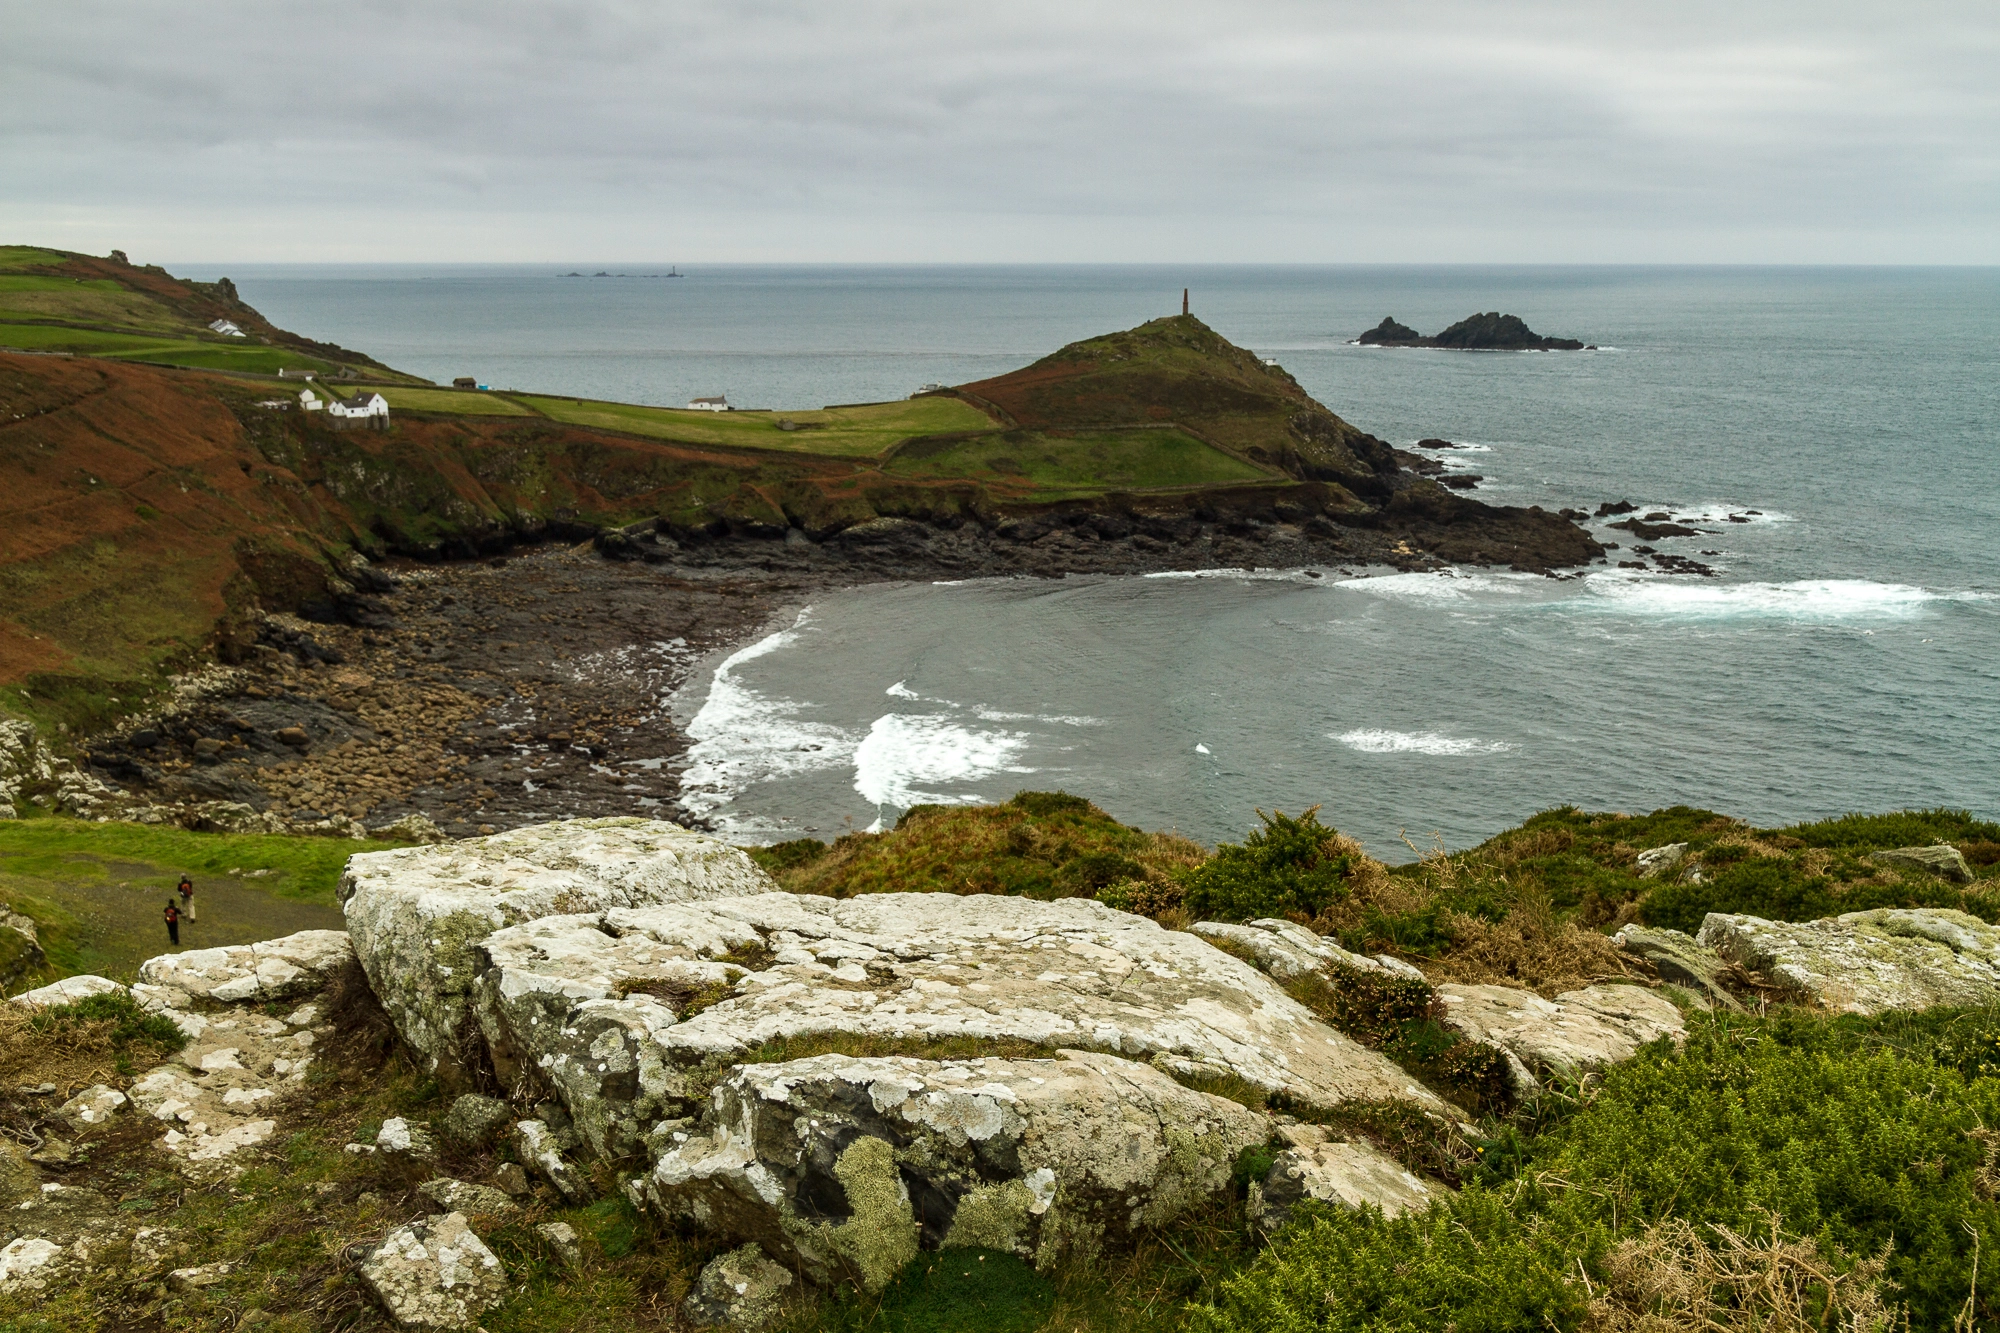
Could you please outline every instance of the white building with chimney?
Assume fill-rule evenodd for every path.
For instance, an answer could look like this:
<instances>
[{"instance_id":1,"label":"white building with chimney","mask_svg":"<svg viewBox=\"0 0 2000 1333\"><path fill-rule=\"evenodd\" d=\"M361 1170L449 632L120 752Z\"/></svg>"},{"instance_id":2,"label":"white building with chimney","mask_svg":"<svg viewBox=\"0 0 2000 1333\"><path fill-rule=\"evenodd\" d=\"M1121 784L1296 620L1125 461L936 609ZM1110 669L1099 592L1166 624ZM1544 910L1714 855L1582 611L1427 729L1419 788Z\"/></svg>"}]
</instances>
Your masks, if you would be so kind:
<instances>
[{"instance_id":1,"label":"white building with chimney","mask_svg":"<svg viewBox=\"0 0 2000 1333\"><path fill-rule=\"evenodd\" d=\"M690 400L687 405L689 410L721 412L733 411L723 395L714 397L701 397Z\"/></svg>"},{"instance_id":2,"label":"white building with chimney","mask_svg":"<svg viewBox=\"0 0 2000 1333\"><path fill-rule=\"evenodd\" d=\"M333 400L326 409L332 424L339 429L362 427L385 430L389 423L389 405L380 393L361 391L348 398Z\"/></svg>"}]
</instances>

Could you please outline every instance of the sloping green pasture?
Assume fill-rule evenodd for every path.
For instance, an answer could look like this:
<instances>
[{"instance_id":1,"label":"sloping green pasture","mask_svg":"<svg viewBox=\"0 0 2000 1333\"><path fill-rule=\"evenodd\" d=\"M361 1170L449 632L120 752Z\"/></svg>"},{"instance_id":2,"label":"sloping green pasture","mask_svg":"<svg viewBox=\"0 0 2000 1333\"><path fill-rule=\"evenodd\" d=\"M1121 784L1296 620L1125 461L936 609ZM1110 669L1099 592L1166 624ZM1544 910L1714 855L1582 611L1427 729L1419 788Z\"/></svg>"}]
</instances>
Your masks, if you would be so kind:
<instances>
[{"instance_id":1,"label":"sloping green pasture","mask_svg":"<svg viewBox=\"0 0 2000 1333\"><path fill-rule=\"evenodd\" d=\"M986 414L956 398L938 397L806 411L741 411L720 413L519 394L520 401L551 419L570 424L616 430L686 443L720 445L848 457L878 457L901 441L922 435L994 429L994 423ZM782 419L802 428L788 431L778 427Z\"/></svg>"}]
</instances>

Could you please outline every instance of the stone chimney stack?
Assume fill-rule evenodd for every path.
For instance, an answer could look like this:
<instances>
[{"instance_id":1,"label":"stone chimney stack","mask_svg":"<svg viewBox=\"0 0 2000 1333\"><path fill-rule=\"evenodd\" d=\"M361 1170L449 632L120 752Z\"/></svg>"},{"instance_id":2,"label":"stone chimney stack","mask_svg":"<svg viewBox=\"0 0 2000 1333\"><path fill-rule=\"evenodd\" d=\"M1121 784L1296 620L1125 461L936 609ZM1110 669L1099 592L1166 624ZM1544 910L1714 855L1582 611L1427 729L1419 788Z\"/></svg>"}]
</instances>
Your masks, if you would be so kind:
<instances>
[{"instance_id":1,"label":"stone chimney stack","mask_svg":"<svg viewBox=\"0 0 2000 1333\"><path fill-rule=\"evenodd\" d=\"M1189 298L1188 289L1184 288L1183 295L1183 302L1182 315L1185 316L1189 314Z\"/></svg>"}]
</instances>

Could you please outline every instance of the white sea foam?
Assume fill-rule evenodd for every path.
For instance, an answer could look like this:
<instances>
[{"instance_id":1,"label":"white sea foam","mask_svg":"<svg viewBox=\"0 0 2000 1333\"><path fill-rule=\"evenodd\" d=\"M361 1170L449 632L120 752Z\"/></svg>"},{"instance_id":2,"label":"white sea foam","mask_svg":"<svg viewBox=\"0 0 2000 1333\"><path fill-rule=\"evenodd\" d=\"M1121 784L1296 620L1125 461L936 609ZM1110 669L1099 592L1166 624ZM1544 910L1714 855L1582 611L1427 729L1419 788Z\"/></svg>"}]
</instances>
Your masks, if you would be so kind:
<instances>
[{"instance_id":1,"label":"white sea foam","mask_svg":"<svg viewBox=\"0 0 2000 1333\"><path fill-rule=\"evenodd\" d=\"M940 715L891 713L876 719L867 735L853 751L854 789L865 799L879 807L907 808L918 803L978 804L983 798L972 792L938 792L922 790L919 784L963 784L1001 773L1027 773L1035 771L1014 762L1029 737L1018 733L968 728Z\"/></svg>"},{"instance_id":2,"label":"white sea foam","mask_svg":"<svg viewBox=\"0 0 2000 1333\"><path fill-rule=\"evenodd\" d=\"M904 681L899 680L887 688L885 692L889 696L912 700L916 700L922 697L907 687Z\"/></svg>"},{"instance_id":3,"label":"white sea foam","mask_svg":"<svg viewBox=\"0 0 2000 1333\"><path fill-rule=\"evenodd\" d=\"M1584 584L1589 596L1569 605L1618 613L1699 619L1761 618L1814 621L1861 619L1899 619L1919 615L1933 603L1957 599L1918 586L1853 579L1804 580L1784 583L1750 582L1736 584L1684 581L1663 576L1600 572L1589 575Z\"/></svg>"},{"instance_id":4,"label":"white sea foam","mask_svg":"<svg viewBox=\"0 0 2000 1333\"><path fill-rule=\"evenodd\" d=\"M1337 581L1328 586L1369 593L1378 596L1424 600L1463 600L1476 593L1498 592L1516 594L1524 590L1508 582L1481 574L1465 574L1453 568L1433 573L1408 573L1364 577Z\"/></svg>"},{"instance_id":5,"label":"white sea foam","mask_svg":"<svg viewBox=\"0 0 2000 1333\"><path fill-rule=\"evenodd\" d=\"M1159 571L1140 575L1142 579L1159 580L1197 580L1216 579L1242 581L1293 581L1303 578L1296 568L1262 567L1254 569L1244 569L1240 567L1219 567L1197 570Z\"/></svg>"},{"instance_id":6,"label":"white sea foam","mask_svg":"<svg viewBox=\"0 0 2000 1333\"><path fill-rule=\"evenodd\" d=\"M791 700L767 698L744 683L736 673L741 666L795 643L809 620L806 611L791 629L772 634L726 658L715 670L706 700L686 729L695 742L688 751L689 765L682 777L680 805L697 818L713 812L754 782L846 765L860 740L840 727L802 719L798 714L803 705Z\"/></svg>"},{"instance_id":7,"label":"white sea foam","mask_svg":"<svg viewBox=\"0 0 2000 1333\"><path fill-rule=\"evenodd\" d=\"M1476 739L1451 737L1435 732L1411 733L1379 729L1357 729L1330 738L1359 752L1372 754L1403 753L1449 756L1508 751L1516 747L1504 742L1489 742Z\"/></svg>"}]
</instances>

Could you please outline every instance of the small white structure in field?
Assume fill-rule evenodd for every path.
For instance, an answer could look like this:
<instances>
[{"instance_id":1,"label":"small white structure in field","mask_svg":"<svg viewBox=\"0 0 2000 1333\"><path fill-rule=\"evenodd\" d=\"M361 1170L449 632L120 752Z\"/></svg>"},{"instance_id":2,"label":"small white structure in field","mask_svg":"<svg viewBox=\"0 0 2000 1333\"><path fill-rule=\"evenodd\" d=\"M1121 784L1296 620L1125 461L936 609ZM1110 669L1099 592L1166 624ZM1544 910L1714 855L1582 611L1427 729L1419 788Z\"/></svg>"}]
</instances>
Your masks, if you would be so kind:
<instances>
[{"instance_id":1,"label":"small white structure in field","mask_svg":"<svg viewBox=\"0 0 2000 1333\"><path fill-rule=\"evenodd\" d=\"M299 403L302 411L310 412L323 410L325 405L311 388L299 391Z\"/></svg>"},{"instance_id":2,"label":"small white structure in field","mask_svg":"<svg viewBox=\"0 0 2000 1333\"><path fill-rule=\"evenodd\" d=\"M381 394L368 391L361 391L348 398L334 400L327 409L329 416L336 428L366 427L385 430L389 423L389 406Z\"/></svg>"},{"instance_id":3,"label":"small white structure in field","mask_svg":"<svg viewBox=\"0 0 2000 1333\"><path fill-rule=\"evenodd\" d=\"M308 381L314 381L318 372L308 369L281 368L278 373L280 379L302 379Z\"/></svg>"},{"instance_id":4,"label":"small white structure in field","mask_svg":"<svg viewBox=\"0 0 2000 1333\"><path fill-rule=\"evenodd\" d=\"M728 404L725 396L701 397L690 400L687 405L689 410L724 412L733 410Z\"/></svg>"},{"instance_id":5,"label":"small white structure in field","mask_svg":"<svg viewBox=\"0 0 2000 1333\"><path fill-rule=\"evenodd\" d=\"M211 330L221 335L233 337L246 337L245 332L232 321L224 319L218 319L207 325Z\"/></svg>"}]
</instances>

